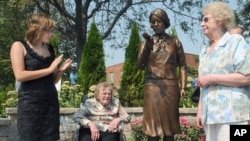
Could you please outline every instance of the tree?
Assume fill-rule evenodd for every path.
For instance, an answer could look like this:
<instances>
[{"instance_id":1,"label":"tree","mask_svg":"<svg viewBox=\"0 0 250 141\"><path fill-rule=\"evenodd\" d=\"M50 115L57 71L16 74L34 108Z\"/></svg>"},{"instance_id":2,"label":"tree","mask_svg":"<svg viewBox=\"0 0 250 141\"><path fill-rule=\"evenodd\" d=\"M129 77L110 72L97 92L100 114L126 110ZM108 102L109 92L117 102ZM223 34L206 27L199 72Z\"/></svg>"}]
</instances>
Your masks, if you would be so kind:
<instances>
[{"instance_id":1,"label":"tree","mask_svg":"<svg viewBox=\"0 0 250 141\"><path fill-rule=\"evenodd\" d=\"M138 68L137 59L138 51L141 43L140 39L138 26L134 23L133 23L131 27L131 33L128 46L127 46L125 54L125 61L123 67L123 72L121 82L121 87L119 90L119 96L121 103L125 106L129 107L138 106L142 106L143 104L143 91L145 76L145 71L143 71Z\"/></svg>"},{"instance_id":2,"label":"tree","mask_svg":"<svg viewBox=\"0 0 250 141\"><path fill-rule=\"evenodd\" d=\"M87 32L89 29L89 22L93 17L97 17L97 26L104 41L108 41L112 40L111 46L116 48L125 47L128 32L132 22L136 22L140 30L144 29L144 21L148 21L149 8L157 7L153 4L158 4L165 9L168 13L172 13L175 15L171 19L171 23L181 27L186 33L194 34L194 26L200 24L201 8L208 2L212 2L209 0L189 0L183 1L177 0L173 1L173 0L168 1L164 0L85 0L65 1L63 0L2 0L0 4L5 6L0 7L0 21L1 27L0 32L1 60L6 61L9 65L8 54L9 48L13 40L23 38L27 19L35 12L43 12L52 16L57 22L58 27L56 31L60 33L59 35L60 42L59 49L62 54L63 52L65 58L70 57L75 58L75 60L79 65L86 40ZM238 0L242 6L239 10L249 7L249 0ZM247 17L245 21L249 21L249 11L242 15ZM11 71L3 70L3 74L10 74ZM194 36L190 36L191 40L195 42ZM115 40L118 38L122 38L124 40ZM65 53L69 50L71 54ZM191 16L186 13L193 13ZM1 66L1 68L6 68L6 66ZM3 54L3 52L7 52L7 54ZM7 80L13 80L13 78Z\"/></svg>"},{"instance_id":3,"label":"tree","mask_svg":"<svg viewBox=\"0 0 250 141\"><path fill-rule=\"evenodd\" d=\"M23 35L26 23L26 19L29 18L32 13L37 12L43 12L53 17L57 22L60 42L59 49L61 53L64 53L64 58L70 57L74 58L79 65L84 48L84 44L86 43L86 39L89 23L93 17L97 17L96 23L101 35L103 40L108 41L113 40L109 45L116 48L126 47L129 28L132 22L136 22L140 30L144 29L144 25L145 21L148 21L148 9L156 6L153 4L158 4L164 8L170 13L174 13L174 17L171 17L171 23L181 27L186 32L193 36L194 26L199 25L201 7L211 0L191 0L182 1L178 0L174 1L158 0L114 0L77 0L73 1L55 0L12 0L8 1L6 0L0 2L5 7L1 7L1 12L0 23L4 22L6 24L0 27L3 27L0 32L6 31L0 39L5 41L1 47L4 51L8 50L13 39L20 39ZM240 1L245 1L241 4L250 0L237 0ZM195 42L195 40L190 35L191 40ZM191 16L185 13L193 13ZM71 54L66 53L69 49ZM118 37L124 40L117 40ZM14 34L8 34L10 33L16 33ZM7 37L10 40L6 40Z\"/></svg>"},{"instance_id":4,"label":"tree","mask_svg":"<svg viewBox=\"0 0 250 141\"><path fill-rule=\"evenodd\" d=\"M90 19L94 17L98 17L96 23L100 30L102 34L102 39L108 39L106 40L114 39L113 42L115 42L118 34L123 33L123 38L127 36L129 28L132 22L137 22L139 26L142 30L145 26L143 24L145 20L148 21L148 7L155 7L151 4L159 4L175 14L175 16L179 17L174 19L175 24L180 26L185 32L192 31L193 24L199 24L199 12L204 3L211 0L193 0L184 1L148 0L84 0L67 1L61 0L33 0L36 4L38 9L42 12L53 15L58 22L58 26L57 30L64 35L67 36L69 41L75 41L76 50L76 62L79 63L84 49L84 45L86 41L86 37ZM124 47L124 43L127 40L123 40L118 44L114 43L115 47ZM185 13L195 13L193 17Z\"/></svg>"},{"instance_id":5,"label":"tree","mask_svg":"<svg viewBox=\"0 0 250 141\"><path fill-rule=\"evenodd\" d=\"M9 56L10 51L10 47L13 41L18 39L22 39L23 37L26 24L27 15L34 9L34 5L30 4L29 0L23 1L16 1L18 2L5 0L4 1L0 1L0 6L1 4L0 11L0 53L1 51L0 58L0 72L1 76L0 83L0 117L4 116L5 114L5 106L1 105L6 101L8 91L13 90L14 88L15 80L11 66L11 64Z\"/></svg>"},{"instance_id":6,"label":"tree","mask_svg":"<svg viewBox=\"0 0 250 141\"><path fill-rule=\"evenodd\" d=\"M238 19L239 17L238 21L239 19L239 24L243 25L246 29L247 28L246 30L250 31L249 24L250 26L250 13L249 15L250 11L250 0L242 0L240 4L242 5L240 7L238 11L237 10Z\"/></svg>"},{"instance_id":7,"label":"tree","mask_svg":"<svg viewBox=\"0 0 250 141\"><path fill-rule=\"evenodd\" d=\"M6 6L1 6L0 11L1 9L0 16L0 28L1 26L0 35L0 53L1 51L0 60L0 68L1 66L0 72L1 76L5 77L1 77L0 84L0 86L5 87L11 84L13 85L15 81L14 82L14 77L13 72L11 68L9 56L10 48L11 45L14 40L22 39L25 32L26 22L25 24L27 17L23 13L29 14L28 10L29 11L32 11L32 5L24 2L15 2L17 3L6 1L0 1L1 5L5 5ZM21 5L25 6L26 8L21 7Z\"/></svg>"},{"instance_id":8,"label":"tree","mask_svg":"<svg viewBox=\"0 0 250 141\"><path fill-rule=\"evenodd\" d=\"M104 52L102 38L100 34L94 21L91 24L89 34L88 32L88 37L87 41L85 45L85 50L83 53L82 59L81 61L78 76L79 74L79 84L82 86L84 94L86 94L87 93L89 88L91 85L95 85L98 83L106 80L105 67L104 56Z\"/></svg>"}]
</instances>

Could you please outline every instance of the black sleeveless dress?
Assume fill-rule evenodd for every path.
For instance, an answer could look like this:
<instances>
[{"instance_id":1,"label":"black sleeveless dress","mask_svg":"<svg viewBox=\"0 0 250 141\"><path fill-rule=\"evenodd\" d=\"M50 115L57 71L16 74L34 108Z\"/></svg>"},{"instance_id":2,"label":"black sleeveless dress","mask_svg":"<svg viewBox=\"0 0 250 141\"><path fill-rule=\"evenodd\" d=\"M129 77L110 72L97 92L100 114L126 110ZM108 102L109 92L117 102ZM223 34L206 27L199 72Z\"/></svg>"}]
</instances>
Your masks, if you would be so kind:
<instances>
[{"instance_id":1,"label":"black sleeveless dress","mask_svg":"<svg viewBox=\"0 0 250 141\"><path fill-rule=\"evenodd\" d=\"M54 84L54 78L53 73L44 77L34 80L22 82L19 90L18 91L18 100L17 119L17 123L18 135L19 141L54 141L59 140L59 123L60 125L59 116L59 107L58 96L57 91ZM44 57L39 55L35 52L33 50L25 41L21 41L25 47L27 53L25 57L25 70L37 70L49 67L52 62L55 58L55 54L52 46L49 46L49 50L51 55L50 57Z\"/></svg>"}]
</instances>

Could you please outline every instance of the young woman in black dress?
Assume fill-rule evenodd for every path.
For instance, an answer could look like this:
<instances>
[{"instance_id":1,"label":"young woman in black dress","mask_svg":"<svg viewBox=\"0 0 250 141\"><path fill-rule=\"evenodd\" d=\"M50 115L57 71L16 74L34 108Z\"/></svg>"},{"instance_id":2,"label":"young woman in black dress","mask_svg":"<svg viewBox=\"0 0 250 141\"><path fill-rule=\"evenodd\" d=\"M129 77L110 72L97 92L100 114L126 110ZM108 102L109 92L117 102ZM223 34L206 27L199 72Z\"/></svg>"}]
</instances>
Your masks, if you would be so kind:
<instances>
[{"instance_id":1,"label":"young woman in black dress","mask_svg":"<svg viewBox=\"0 0 250 141\"><path fill-rule=\"evenodd\" d=\"M28 22L28 28L25 35L25 40L15 41L12 45L10 55L12 66L15 77L17 81L21 82L20 87L18 90L18 102L17 119L18 141L54 141L59 140L59 107L58 96L55 84L61 77L64 71L69 67L73 60L68 59L60 65L60 64L63 59L63 55L56 57L53 47L50 45L48 43L52 35L53 31L56 26L54 20L44 14L34 14Z\"/></svg>"}]
</instances>

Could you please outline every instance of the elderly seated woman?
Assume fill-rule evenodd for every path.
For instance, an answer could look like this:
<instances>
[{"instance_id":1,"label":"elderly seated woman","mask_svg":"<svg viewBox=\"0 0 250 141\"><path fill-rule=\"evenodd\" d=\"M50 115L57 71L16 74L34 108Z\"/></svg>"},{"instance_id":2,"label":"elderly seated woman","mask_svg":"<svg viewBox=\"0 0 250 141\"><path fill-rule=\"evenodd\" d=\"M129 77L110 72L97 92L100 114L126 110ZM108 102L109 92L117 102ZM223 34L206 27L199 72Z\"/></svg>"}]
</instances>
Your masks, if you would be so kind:
<instances>
[{"instance_id":1,"label":"elderly seated woman","mask_svg":"<svg viewBox=\"0 0 250 141\"><path fill-rule=\"evenodd\" d=\"M79 133L79 140L82 141L119 141L120 139L120 131L119 127L120 123L127 123L130 121L130 117L125 110L121 105L118 99L113 96L113 89L111 85L107 82L102 82L97 85L94 95L94 98L87 99L84 105L74 114L73 119L73 120L81 125L81 127Z\"/></svg>"}]
</instances>

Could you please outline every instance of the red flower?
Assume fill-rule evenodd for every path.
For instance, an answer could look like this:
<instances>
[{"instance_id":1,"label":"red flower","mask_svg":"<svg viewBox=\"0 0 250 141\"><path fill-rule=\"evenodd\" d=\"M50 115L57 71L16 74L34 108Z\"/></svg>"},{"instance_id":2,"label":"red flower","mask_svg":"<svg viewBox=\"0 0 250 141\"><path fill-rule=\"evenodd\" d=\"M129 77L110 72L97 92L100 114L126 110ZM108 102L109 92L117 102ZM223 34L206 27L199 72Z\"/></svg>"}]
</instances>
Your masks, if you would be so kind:
<instances>
[{"instance_id":1,"label":"red flower","mask_svg":"<svg viewBox=\"0 0 250 141\"><path fill-rule=\"evenodd\" d=\"M184 117L180 117L180 122L183 123L189 121Z\"/></svg>"},{"instance_id":2,"label":"red flower","mask_svg":"<svg viewBox=\"0 0 250 141\"><path fill-rule=\"evenodd\" d=\"M199 141L205 141L205 134L202 134L199 139Z\"/></svg>"},{"instance_id":3,"label":"red flower","mask_svg":"<svg viewBox=\"0 0 250 141\"><path fill-rule=\"evenodd\" d=\"M136 119L132 122L130 122L131 127L133 128L133 127L141 124L142 123L142 119Z\"/></svg>"},{"instance_id":4,"label":"red flower","mask_svg":"<svg viewBox=\"0 0 250 141\"><path fill-rule=\"evenodd\" d=\"M182 132L181 138L184 139L186 136L185 132Z\"/></svg>"},{"instance_id":5,"label":"red flower","mask_svg":"<svg viewBox=\"0 0 250 141\"><path fill-rule=\"evenodd\" d=\"M185 127L189 127L190 126L190 122L184 117L180 117L180 121L182 125L183 124Z\"/></svg>"}]
</instances>

